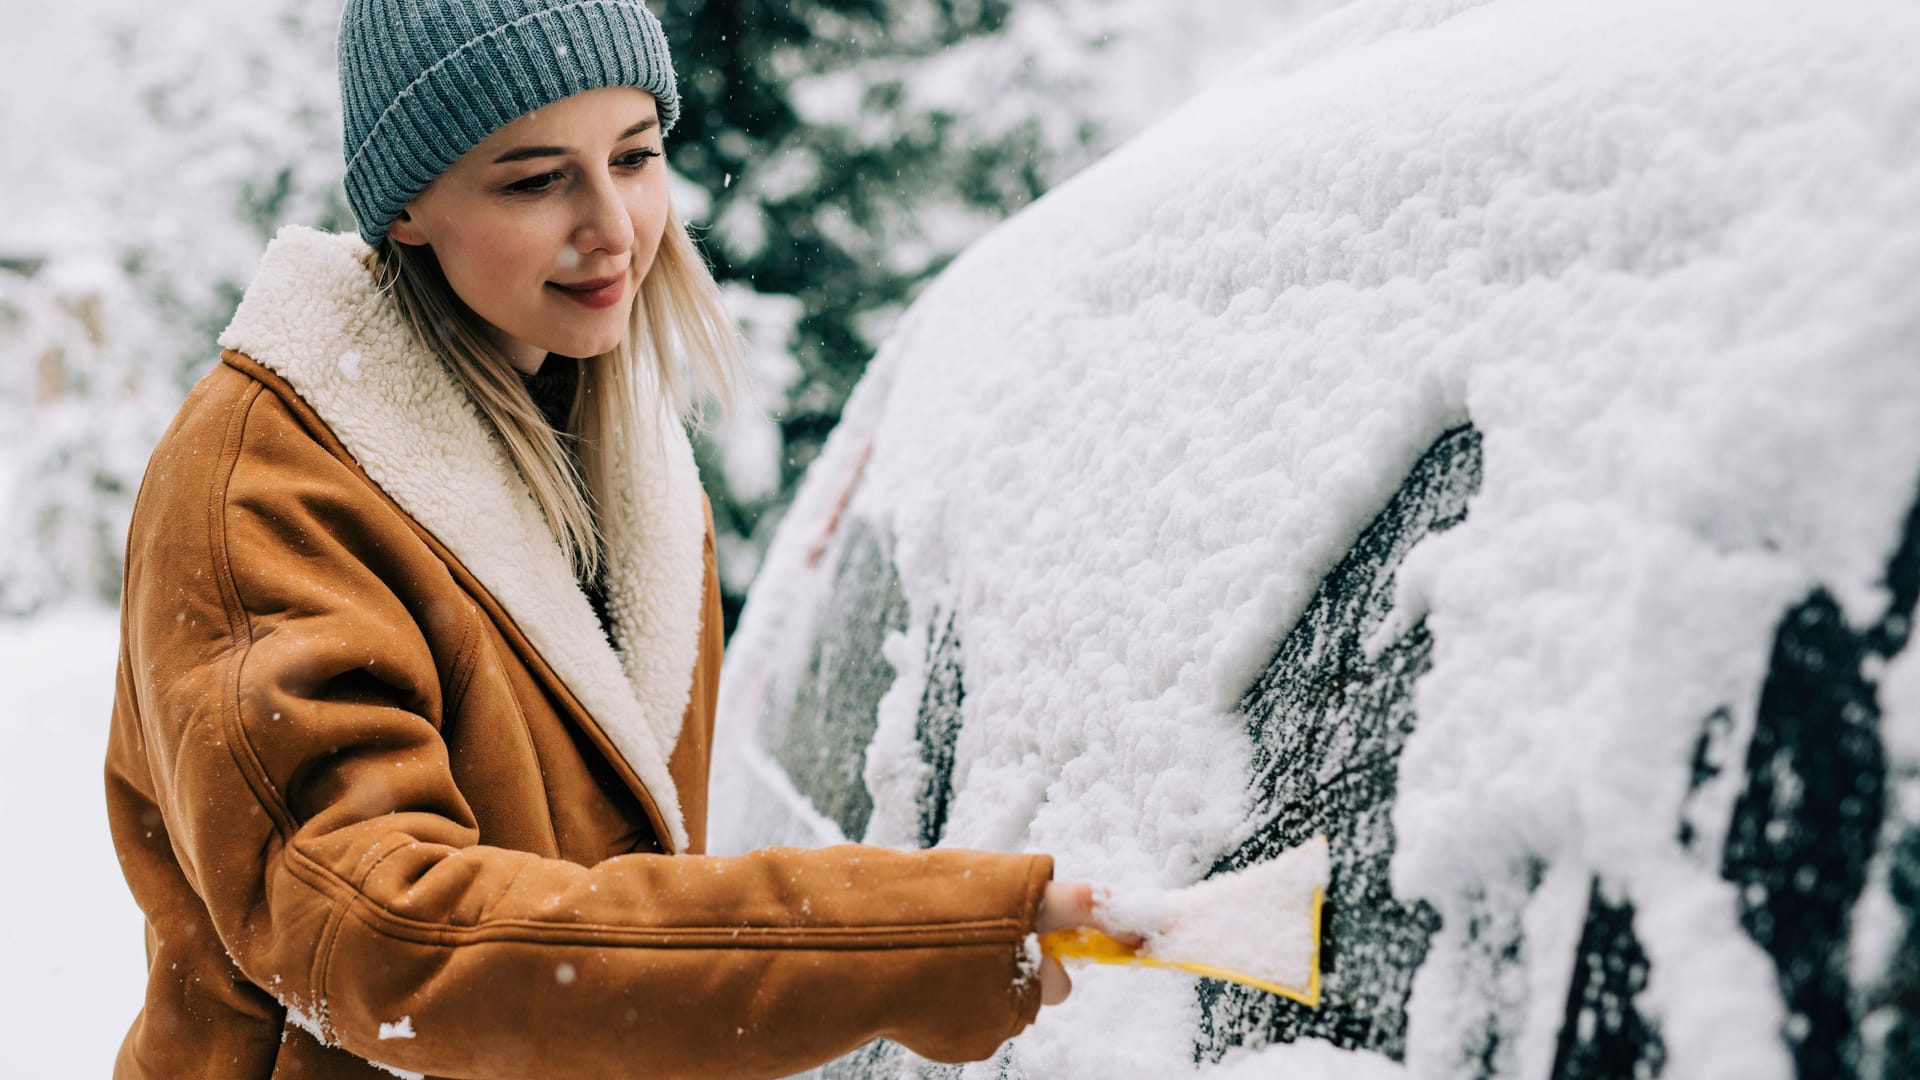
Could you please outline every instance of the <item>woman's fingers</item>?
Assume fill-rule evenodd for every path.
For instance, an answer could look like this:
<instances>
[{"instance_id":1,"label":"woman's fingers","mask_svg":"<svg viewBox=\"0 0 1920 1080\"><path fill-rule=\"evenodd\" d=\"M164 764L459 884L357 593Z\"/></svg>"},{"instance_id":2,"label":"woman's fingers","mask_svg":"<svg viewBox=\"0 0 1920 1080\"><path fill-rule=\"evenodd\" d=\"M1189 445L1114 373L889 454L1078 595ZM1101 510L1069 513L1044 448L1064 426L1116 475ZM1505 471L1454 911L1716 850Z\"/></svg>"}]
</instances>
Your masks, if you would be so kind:
<instances>
[{"instance_id":1,"label":"woman's fingers","mask_svg":"<svg viewBox=\"0 0 1920 1080\"><path fill-rule=\"evenodd\" d=\"M1087 883L1054 881L1047 884L1036 918L1035 930L1041 934L1093 925L1093 888ZM1063 965L1051 956L1043 956L1039 972L1043 1005L1056 1005L1065 1001L1071 992L1072 982Z\"/></svg>"},{"instance_id":2,"label":"woman's fingers","mask_svg":"<svg viewBox=\"0 0 1920 1080\"><path fill-rule=\"evenodd\" d=\"M1065 1001L1071 992L1072 982L1063 965L1051 956L1043 956L1041 965L1040 975L1042 1003L1049 1006L1057 1005Z\"/></svg>"},{"instance_id":3,"label":"woman's fingers","mask_svg":"<svg viewBox=\"0 0 1920 1080\"><path fill-rule=\"evenodd\" d=\"M1040 934L1092 925L1092 888L1090 884L1053 881L1046 886L1036 917L1035 929ZM1042 1004L1051 1006L1064 1002L1070 994L1072 983L1063 965L1051 956L1042 956L1039 972Z\"/></svg>"},{"instance_id":4,"label":"woman's fingers","mask_svg":"<svg viewBox=\"0 0 1920 1080\"><path fill-rule=\"evenodd\" d=\"M1093 890L1090 884L1082 882L1054 882L1047 884L1036 918L1036 931L1043 934L1054 931L1093 925Z\"/></svg>"},{"instance_id":5,"label":"woman's fingers","mask_svg":"<svg viewBox=\"0 0 1920 1080\"><path fill-rule=\"evenodd\" d=\"M1130 947L1139 948L1145 943L1145 938L1137 932L1117 930L1102 924L1095 913L1096 897L1104 892L1087 883L1055 883L1048 886L1036 918L1036 928L1039 933L1082 927L1091 927Z\"/></svg>"}]
</instances>

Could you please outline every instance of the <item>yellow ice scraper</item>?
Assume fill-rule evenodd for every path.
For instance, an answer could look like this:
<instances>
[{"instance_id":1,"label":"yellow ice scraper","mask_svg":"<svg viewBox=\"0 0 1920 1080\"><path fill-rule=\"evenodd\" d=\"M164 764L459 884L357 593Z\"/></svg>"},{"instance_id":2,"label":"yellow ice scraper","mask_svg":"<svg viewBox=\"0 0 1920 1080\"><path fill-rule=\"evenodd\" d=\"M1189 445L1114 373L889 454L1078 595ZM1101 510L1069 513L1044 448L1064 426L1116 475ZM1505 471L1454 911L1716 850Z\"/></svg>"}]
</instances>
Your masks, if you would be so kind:
<instances>
[{"instance_id":1,"label":"yellow ice scraper","mask_svg":"<svg viewBox=\"0 0 1920 1080\"><path fill-rule=\"evenodd\" d=\"M1255 987L1315 1008L1319 1004L1323 904L1331 870L1327 838L1319 836L1268 861L1173 892L1146 897L1117 894L1100 903L1102 920L1117 931L1135 932L1145 940L1137 948L1091 928L1057 931L1041 936L1041 950L1057 959L1172 969Z\"/></svg>"}]
</instances>

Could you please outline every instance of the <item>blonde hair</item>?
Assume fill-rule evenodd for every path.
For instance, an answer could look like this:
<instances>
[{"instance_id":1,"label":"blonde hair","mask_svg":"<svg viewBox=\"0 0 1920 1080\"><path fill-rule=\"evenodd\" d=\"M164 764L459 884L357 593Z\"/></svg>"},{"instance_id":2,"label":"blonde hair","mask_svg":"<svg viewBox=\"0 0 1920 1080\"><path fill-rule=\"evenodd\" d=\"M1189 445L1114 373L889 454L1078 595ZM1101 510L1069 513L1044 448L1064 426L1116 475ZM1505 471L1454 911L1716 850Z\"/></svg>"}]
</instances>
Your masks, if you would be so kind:
<instances>
[{"instance_id":1,"label":"blonde hair","mask_svg":"<svg viewBox=\"0 0 1920 1080\"><path fill-rule=\"evenodd\" d=\"M658 434L665 423L698 423L700 401L711 398L731 410L744 383L743 349L708 266L670 206L659 248L636 297L627 333L613 351L577 360L583 367L564 433L552 429L484 320L454 293L430 248L407 246L387 237L366 259L414 337L443 361L497 433L577 575L584 580L597 574L603 564L597 509L608 505L618 461L632 459L632 441L646 428ZM563 446L562 439L577 439L579 468Z\"/></svg>"}]
</instances>

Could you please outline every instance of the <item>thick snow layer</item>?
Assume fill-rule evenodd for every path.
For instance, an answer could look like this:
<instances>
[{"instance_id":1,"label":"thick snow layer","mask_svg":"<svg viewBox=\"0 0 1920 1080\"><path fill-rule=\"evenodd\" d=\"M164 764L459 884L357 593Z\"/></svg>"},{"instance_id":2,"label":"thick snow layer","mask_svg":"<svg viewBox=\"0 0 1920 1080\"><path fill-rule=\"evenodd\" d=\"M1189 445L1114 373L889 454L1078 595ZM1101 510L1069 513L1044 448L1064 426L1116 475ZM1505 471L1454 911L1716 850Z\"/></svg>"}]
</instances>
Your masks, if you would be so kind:
<instances>
[{"instance_id":1,"label":"thick snow layer","mask_svg":"<svg viewBox=\"0 0 1920 1080\"><path fill-rule=\"evenodd\" d=\"M1513 1067L1545 1074L1593 874L1630 905L1653 975L1639 1004L1660 1026L1669 1076L1760 1078L1790 1074L1772 965L1738 923L1731 884L1674 840L1702 716L1728 708L1734 746L1745 742L1781 614L1820 585L1855 626L1874 623L1888 604L1881 578L1920 475L1920 11L1905 3L1384 0L1354 4L1307 27L969 250L902 319L797 503L743 618L723 699L722 793L770 766L748 728L770 672L788 671L825 575L807 573L838 506L888 532L910 613L866 768L876 797L869 838L911 844L914 713L936 612L953 612L964 647L967 693L944 844L1056 852L1061 876L1145 887L1190 883L1241 838L1248 813L1247 735L1230 712L1323 578L1437 435L1470 418L1484 439L1484 481L1464 523L1421 544L1403 567L1389 637L1424 617L1436 643L1398 775L1394 892L1431 903L1442 921L1409 1003L1408 1075L1448 1076L1464 1012L1484 1007L1463 934L1477 904L1527 930ZM1012 1051L1027 1076L1165 1076L1191 1069L1194 998L1179 977L1096 969ZM1336 1076L1400 1067L1301 1043L1229 1058L1219 1075ZM1920 742L1909 661L1884 721L1889 746Z\"/></svg>"},{"instance_id":2,"label":"thick snow layer","mask_svg":"<svg viewBox=\"0 0 1920 1080\"><path fill-rule=\"evenodd\" d=\"M107 828L102 773L114 684L118 621L111 610L54 611L28 622L0 621L0 686L7 688L4 721L0 721L0 819L10 823L6 887L0 890L0 925L9 928L0 943L5 975L0 980L0 1074L24 1077L109 1076L121 1037L139 1010L145 987L143 920L122 879Z\"/></svg>"}]
</instances>

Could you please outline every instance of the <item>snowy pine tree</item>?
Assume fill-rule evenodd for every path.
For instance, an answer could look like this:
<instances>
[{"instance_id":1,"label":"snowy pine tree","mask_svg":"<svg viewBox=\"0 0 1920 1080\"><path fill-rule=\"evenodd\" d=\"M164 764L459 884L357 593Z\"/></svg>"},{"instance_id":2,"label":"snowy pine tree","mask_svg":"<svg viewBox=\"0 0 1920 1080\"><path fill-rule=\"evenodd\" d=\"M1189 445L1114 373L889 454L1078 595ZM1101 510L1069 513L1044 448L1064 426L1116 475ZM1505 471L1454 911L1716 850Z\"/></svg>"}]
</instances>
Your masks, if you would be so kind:
<instances>
[{"instance_id":1,"label":"snowy pine tree","mask_svg":"<svg viewBox=\"0 0 1920 1080\"><path fill-rule=\"evenodd\" d=\"M770 402L777 439L747 418L711 433L700 451L725 555L729 623L794 486L836 422L849 392L908 301L967 244L1189 96L1222 63L1250 52L1286 26L1338 0L1259 4L1249 0L1203 0L1180 6L1129 0L828 0L775 4L758 0L670 0L660 12L677 52L686 109L674 136L674 167L714 196L706 247L720 277L751 293L792 298L782 315L756 320L755 355L791 357L759 372L782 390ZM746 439L752 449L716 445Z\"/></svg>"},{"instance_id":2,"label":"snowy pine tree","mask_svg":"<svg viewBox=\"0 0 1920 1080\"><path fill-rule=\"evenodd\" d=\"M335 14L295 0L203 0L195 5L138 10L111 23L100 46L124 81L71 105L99 135L70 149L78 185L37 195L42 211L33 228L13 228L0 237L0 366L31 377L11 380L0 403L8 421L0 441L0 494L9 510L0 529L0 613L22 614L72 596L117 597L127 516L147 455L185 390L217 357L216 335L226 323L267 238L285 222L343 225L332 45Z\"/></svg>"},{"instance_id":3,"label":"snowy pine tree","mask_svg":"<svg viewBox=\"0 0 1920 1080\"><path fill-rule=\"evenodd\" d=\"M697 451L715 508L729 625L782 509L882 338L917 290L973 239L1189 95L1209 72L1330 1L1197 0L1185 6L1143 0L814 0L650 0L672 40L685 108L670 143L676 201L700 234L749 345L761 403L703 433ZM344 230L334 39L339 0L190 0L162 8L127 7L102 25L83 10L49 16L47 40L108 51L117 79L49 104L67 112L21 128L18 143L62 137L43 185L9 192L43 213L0 223L0 367L19 374L0 389L0 492L10 512L0 527L0 611L22 612L73 594L116 595L121 534L146 451L187 386L213 361L217 337L271 234L287 222ZM19 87L44 81L71 59L53 52L14 66Z\"/></svg>"}]
</instances>

